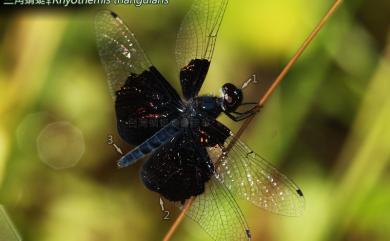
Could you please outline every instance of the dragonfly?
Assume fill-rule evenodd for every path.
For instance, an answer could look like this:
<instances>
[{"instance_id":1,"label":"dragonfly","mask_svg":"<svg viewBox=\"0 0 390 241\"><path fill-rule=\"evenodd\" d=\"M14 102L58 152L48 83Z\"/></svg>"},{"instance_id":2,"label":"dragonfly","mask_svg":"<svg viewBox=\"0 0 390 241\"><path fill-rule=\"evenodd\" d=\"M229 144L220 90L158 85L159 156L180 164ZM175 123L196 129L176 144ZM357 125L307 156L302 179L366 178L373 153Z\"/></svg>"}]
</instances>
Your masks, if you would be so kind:
<instances>
[{"instance_id":1,"label":"dragonfly","mask_svg":"<svg viewBox=\"0 0 390 241\"><path fill-rule=\"evenodd\" d=\"M140 173L141 180L147 188L180 206L191 197L196 197L186 214L196 222L215 240L251 240L251 232L237 203L236 198L247 200L257 206L280 215L297 216L303 212L305 203L302 191L294 182L281 173L262 157L254 152L227 127L216 119L222 114L237 122L255 115L259 110L257 103L245 103L242 89L231 83L224 84L220 90L220 96L210 95L198 95L208 72L213 55L219 30L228 5L228 0L195 0L183 21L178 32L175 55L178 66L182 97L178 93L151 62L136 39L135 35L118 15L105 9L96 15L95 25L99 54L107 75L108 83L115 105L117 127L120 137L129 144L135 147L118 161L118 166L122 168L132 165L143 158L144 161ZM238 111L243 106L247 107L245 111Z\"/></svg>"}]
</instances>

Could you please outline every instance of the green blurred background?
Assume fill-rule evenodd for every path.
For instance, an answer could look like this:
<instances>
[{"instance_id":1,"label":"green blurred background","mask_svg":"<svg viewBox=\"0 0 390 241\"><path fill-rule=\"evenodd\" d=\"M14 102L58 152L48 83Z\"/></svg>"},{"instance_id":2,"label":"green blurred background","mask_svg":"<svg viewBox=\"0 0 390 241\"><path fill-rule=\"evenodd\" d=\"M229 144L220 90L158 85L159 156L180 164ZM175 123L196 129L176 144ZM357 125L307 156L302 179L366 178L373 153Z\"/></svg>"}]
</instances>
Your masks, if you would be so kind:
<instances>
[{"instance_id":1,"label":"green blurred background","mask_svg":"<svg viewBox=\"0 0 390 241\"><path fill-rule=\"evenodd\" d=\"M132 147L120 140L116 131L113 103L109 94L104 71L97 54L93 22L95 13L100 7L44 9L36 8L2 8L0 18L0 201L23 240L46 241L161 240L178 211L170 204L165 204L171 211L171 221L163 221L159 203L159 196L143 187L137 174L140 164L121 170L116 169L115 161L120 157L112 145L108 145L108 135L126 152ZM268 159L288 176L297 182L305 194L307 207L304 215L295 219L274 215L243 202L239 202L252 230L253 240L282 241L390 240L390 0L361 1L357 0L345 2L300 59L262 111L255 119L242 138L254 150ZM242 83L254 73L261 82L246 94L249 100L257 100L329 7L332 1L277 0L273 1L257 0L238 1L231 0L223 22L210 71L203 88L202 93L216 93L224 82ZM109 6L128 23L151 60L179 91L178 72L174 57L176 32L192 1L172 1L166 6ZM171 240L211 240L196 223L187 218ZM0 229L1 241L13 241L10 234L7 239L4 217ZM235 131L240 126L225 118L220 119Z\"/></svg>"}]
</instances>

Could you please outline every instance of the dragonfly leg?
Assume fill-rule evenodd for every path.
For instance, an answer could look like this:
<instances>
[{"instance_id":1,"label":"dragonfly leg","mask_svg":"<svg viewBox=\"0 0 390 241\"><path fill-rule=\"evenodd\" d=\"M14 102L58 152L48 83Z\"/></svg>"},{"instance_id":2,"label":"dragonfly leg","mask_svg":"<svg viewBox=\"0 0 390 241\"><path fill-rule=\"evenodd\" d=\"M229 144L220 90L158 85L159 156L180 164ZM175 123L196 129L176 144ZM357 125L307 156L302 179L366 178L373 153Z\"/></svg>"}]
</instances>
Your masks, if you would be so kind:
<instances>
[{"instance_id":1,"label":"dragonfly leg","mask_svg":"<svg viewBox=\"0 0 390 241\"><path fill-rule=\"evenodd\" d=\"M236 122L238 122L246 119L254 115L260 111L261 107L262 106L257 105L257 102L256 105L254 107L247 111L243 112L234 112L228 113L230 112L225 112L226 115L231 119Z\"/></svg>"}]
</instances>

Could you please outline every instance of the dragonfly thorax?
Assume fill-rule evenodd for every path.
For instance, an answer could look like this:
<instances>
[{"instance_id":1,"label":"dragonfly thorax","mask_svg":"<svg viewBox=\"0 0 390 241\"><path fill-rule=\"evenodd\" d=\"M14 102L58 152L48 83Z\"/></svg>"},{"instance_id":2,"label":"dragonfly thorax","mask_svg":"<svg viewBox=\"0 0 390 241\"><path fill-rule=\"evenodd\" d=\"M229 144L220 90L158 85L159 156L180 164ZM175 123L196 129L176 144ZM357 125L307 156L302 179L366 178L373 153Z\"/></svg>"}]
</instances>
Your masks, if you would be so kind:
<instances>
[{"instance_id":1,"label":"dragonfly thorax","mask_svg":"<svg viewBox=\"0 0 390 241\"><path fill-rule=\"evenodd\" d=\"M207 96L203 96L195 97L193 100L190 105L191 110L192 110L199 115L207 115L207 116L212 118L216 118L221 114L222 110L222 98L220 98L215 96L211 96L205 95Z\"/></svg>"}]
</instances>

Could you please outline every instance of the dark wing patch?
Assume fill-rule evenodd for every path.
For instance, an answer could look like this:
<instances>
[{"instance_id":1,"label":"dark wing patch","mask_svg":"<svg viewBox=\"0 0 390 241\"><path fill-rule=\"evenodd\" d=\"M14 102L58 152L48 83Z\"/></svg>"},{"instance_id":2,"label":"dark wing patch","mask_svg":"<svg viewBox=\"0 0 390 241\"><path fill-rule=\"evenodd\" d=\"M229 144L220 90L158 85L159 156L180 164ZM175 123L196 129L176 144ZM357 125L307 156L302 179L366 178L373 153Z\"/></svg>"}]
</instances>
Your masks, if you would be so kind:
<instances>
[{"instance_id":1,"label":"dark wing patch","mask_svg":"<svg viewBox=\"0 0 390 241\"><path fill-rule=\"evenodd\" d=\"M193 59L188 65L180 69L180 82L182 87L182 91L185 98L189 99L197 95L197 94L200 90L203 83L206 77L210 64L211 63L207 60L203 59Z\"/></svg>"},{"instance_id":2,"label":"dark wing patch","mask_svg":"<svg viewBox=\"0 0 390 241\"><path fill-rule=\"evenodd\" d=\"M206 148L199 143L198 139L190 129L185 129L182 133L158 149L143 165L141 172L141 177L146 187L153 191L158 192L170 201L183 201L193 196L199 195L204 192L204 185L210 178L214 171L214 167L209 158Z\"/></svg>"},{"instance_id":3,"label":"dark wing patch","mask_svg":"<svg viewBox=\"0 0 390 241\"><path fill-rule=\"evenodd\" d=\"M118 128L121 137L131 144L137 145L144 141L157 131L165 124L177 117L178 111L181 107L181 102L180 98L176 92L166 80L150 62L144 53L134 35L118 16L114 13L109 11L102 11L97 14L95 22L97 41L100 56L107 74L109 87L115 102L117 116Z\"/></svg>"},{"instance_id":4,"label":"dark wing patch","mask_svg":"<svg viewBox=\"0 0 390 241\"><path fill-rule=\"evenodd\" d=\"M203 146L211 147L217 145L223 145L228 137L229 137L231 132L229 128L228 128L218 121L214 119L209 118L205 118L207 121L196 130L197 131L199 132L200 140Z\"/></svg>"},{"instance_id":5,"label":"dark wing patch","mask_svg":"<svg viewBox=\"0 0 390 241\"><path fill-rule=\"evenodd\" d=\"M207 73L213 53L218 33L228 2L228 0L196 0L184 19L179 30L176 45L176 60L179 68L183 94L188 99L197 95L203 83Z\"/></svg>"},{"instance_id":6,"label":"dark wing patch","mask_svg":"<svg viewBox=\"0 0 390 241\"><path fill-rule=\"evenodd\" d=\"M163 126L179 116L179 100L167 94L161 88L159 84L166 83L165 79L160 75L156 69L153 66L149 71L145 71L140 75L136 75L132 74L128 79L125 84L117 93L117 97L115 103L118 130L122 138L133 145L138 145L144 141L162 128Z\"/></svg>"}]
</instances>

